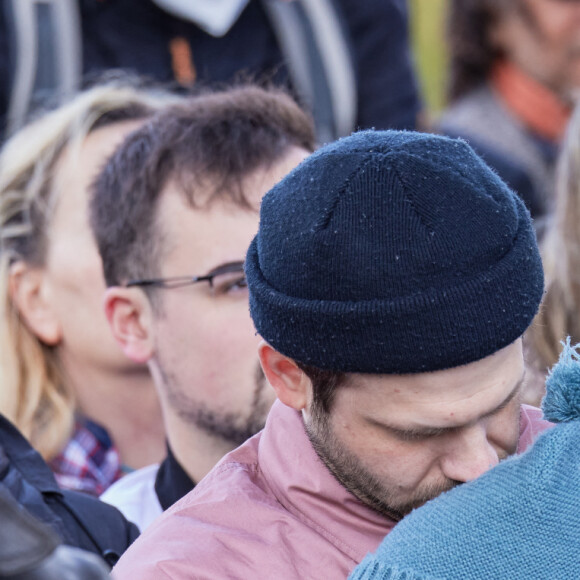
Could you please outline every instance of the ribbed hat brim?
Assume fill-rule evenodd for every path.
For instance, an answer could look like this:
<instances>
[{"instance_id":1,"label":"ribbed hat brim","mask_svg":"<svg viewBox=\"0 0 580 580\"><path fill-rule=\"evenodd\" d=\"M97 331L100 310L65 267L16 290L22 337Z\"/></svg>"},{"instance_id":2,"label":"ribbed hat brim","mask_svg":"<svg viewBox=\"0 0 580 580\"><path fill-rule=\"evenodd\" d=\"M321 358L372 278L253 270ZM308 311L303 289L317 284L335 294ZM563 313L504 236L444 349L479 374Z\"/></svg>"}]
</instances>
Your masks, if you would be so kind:
<instances>
[{"instance_id":1,"label":"ribbed hat brim","mask_svg":"<svg viewBox=\"0 0 580 580\"><path fill-rule=\"evenodd\" d=\"M297 361L324 369L348 372L398 374L434 371L466 364L490 355L511 343L523 334L536 314L543 292L543 272L533 230L522 202L517 204L519 227L517 234L507 253L487 270L457 285L431 292L426 291L390 300L344 301L309 300L286 295L275 288L264 277L259 261L257 237L251 242L246 261L246 272L250 289L250 310L258 333L279 352Z\"/></svg>"}]
</instances>

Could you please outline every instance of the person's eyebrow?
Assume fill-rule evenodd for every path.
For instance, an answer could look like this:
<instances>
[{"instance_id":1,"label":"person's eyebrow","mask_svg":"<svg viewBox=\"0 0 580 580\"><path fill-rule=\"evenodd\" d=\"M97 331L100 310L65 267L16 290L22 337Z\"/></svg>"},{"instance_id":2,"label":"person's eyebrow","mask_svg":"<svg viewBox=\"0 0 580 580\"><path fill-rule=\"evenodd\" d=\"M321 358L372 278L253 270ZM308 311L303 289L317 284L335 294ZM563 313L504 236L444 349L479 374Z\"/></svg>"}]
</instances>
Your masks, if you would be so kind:
<instances>
[{"instance_id":1,"label":"person's eyebrow","mask_svg":"<svg viewBox=\"0 0 580 580\"><path fill-rule=\"evenodd\" d=\"M519 394L524 383L525 378L525 374L524 372L511 392L504 400L501 404L491 411L482 416L482 418L488 417L498 413L509 405L515 397Z\"/></svg>"},{"instance_id":2,"label":"person's eyebrow","mask_svg":"<svg viewBox=\"0 0 580 580\"><path fill-rule=\"evenodd\" d=\"M508 406L519 393L524 382L524 373L507 396L497 407L466 424L447 427L415 427L404 429L396 427L371 419L370 423L376 425L393 434L402 440L408 440L432 437L452 432L456 430L470 426L483 419L494 415L500 412Z\"/></svg>"},{"instance_id":3,"label":"person's eyebrow","mask_svg":"<svg viewBox=\"0 0 580 580\"><path fill-rule=\"evenodd\" d=\"M237 272L243 269L244 261L237 261L233 262L230 262L219 265L214 268L202 277L212 277L216 275L232 272Z\"/></svg>"}]
</instances>

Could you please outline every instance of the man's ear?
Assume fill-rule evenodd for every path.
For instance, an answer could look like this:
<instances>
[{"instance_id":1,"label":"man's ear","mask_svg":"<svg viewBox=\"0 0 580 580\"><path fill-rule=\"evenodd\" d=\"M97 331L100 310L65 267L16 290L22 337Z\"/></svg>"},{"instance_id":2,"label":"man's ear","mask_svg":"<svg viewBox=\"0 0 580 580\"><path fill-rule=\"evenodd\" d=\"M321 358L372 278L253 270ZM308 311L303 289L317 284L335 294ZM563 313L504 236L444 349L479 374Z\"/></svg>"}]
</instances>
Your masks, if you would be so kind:
<instances>
[{"instance_id":1,"label":"man's ear","mask_svg":"<svg viewBox=\"0 0 580 580\"><path fill-rule=\"evenodd\" d=\"M264 341L262 341L258 348L259 357L263 371L268 381L274 389L280 401L290 407L300 411L306 408L310 401L312 396L312 386L310 381L306 375L297 365L293 360L281 354Z\"/></svg>"},{"instance_id":2,"label":"man's ear","mask_svg":"<svg viewBox=\"0 0 580 580\"><path fill-rule=\"evenodd\" d=\"M114 285L106 290L104 298L104 310L114 337L127 357L137 363L147 363L152 356L154 349L153 326L153 313L151 305L144 292L137 288L126 288Z\"/></svg>"},{"instance_id":3,"label":"man's ear","mask_svg":"<svg viewBox=\"0 0 580 580\"><path fill-rule=\"evenodd\" d=\"M59 343L62 338L62 329L59 318L53 308L50 298L50 286L44 270L38 267L33 267L22 261L17 261L9 268L9 290L10 298L26 325L35 336L45 344L53 346Z\"/></svg>"}]
</instances>

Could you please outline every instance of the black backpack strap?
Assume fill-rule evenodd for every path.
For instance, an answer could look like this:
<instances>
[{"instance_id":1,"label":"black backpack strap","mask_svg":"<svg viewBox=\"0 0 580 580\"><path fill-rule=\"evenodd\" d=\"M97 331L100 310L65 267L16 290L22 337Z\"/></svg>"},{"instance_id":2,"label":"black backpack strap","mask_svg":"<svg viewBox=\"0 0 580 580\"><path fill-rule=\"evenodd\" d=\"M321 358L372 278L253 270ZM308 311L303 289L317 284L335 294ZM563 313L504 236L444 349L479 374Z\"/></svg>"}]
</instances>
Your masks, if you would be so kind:
<instances>
[{"instance_id":1,"label":"black backpack strap","mask_svg":"<svg viewBox=\"0 0 580 580\"><path fill-rule=\"evenodd\" d=\"M49 99L58 102L73 93L79 86L82 73L82 46L79 10L76 0L4 0L11 43L10 52L13 56L13 70L7 117L8 134L13 133L25 123L29 111L35 106Z\"/></svg>"},{"instance_id":2,"label":"black backpack strap","mask_svg":"<svg viewBox=\"0 0 580 580\"><path fill-rule=\"evenodd\" d=\"M79 492L62 490L62 499L61 504L76 523L77 531L77 541L74 545L99 554L112 568L124 552L139 535L139 531L135 524L127 521L120 511L110 505L100 501L95 498ZM81 529L86 538L81 538ZM87 544L83 545L88 539L92 545ZM64 517L62 510L59 514ZM72 523L69 527L73 527Z\"/></svg>"},{"instance_id":3,"label":"black backpack strap","mask_svg":"<svg viewBox=\"0 0 580 580\"><path fill-rule=\"evenodd\" d=\"M112 565L139 534L137 527L126 520L119 510L87 494L59 489L53 473L40 455L8 420L0 414L0 494L3 490L34 517L48 525L59 535L63 543L95 553Z\"/></svg>"},{"instance_id":4,"label":"black backpack strap","mask_svg":"<svg viewBox=\"0 0 580 580\"><path fill-rule=\"evenodd\" d=\"M357 110L357 87L353 60L348 38L336 7L331 0L297 0L290 2L283 0L263 0L263 4L288 65L290 76L298 95L312 110L316 125L319 142L327 142L349 134L355 129Z\"/></svg>"}]
</instances>

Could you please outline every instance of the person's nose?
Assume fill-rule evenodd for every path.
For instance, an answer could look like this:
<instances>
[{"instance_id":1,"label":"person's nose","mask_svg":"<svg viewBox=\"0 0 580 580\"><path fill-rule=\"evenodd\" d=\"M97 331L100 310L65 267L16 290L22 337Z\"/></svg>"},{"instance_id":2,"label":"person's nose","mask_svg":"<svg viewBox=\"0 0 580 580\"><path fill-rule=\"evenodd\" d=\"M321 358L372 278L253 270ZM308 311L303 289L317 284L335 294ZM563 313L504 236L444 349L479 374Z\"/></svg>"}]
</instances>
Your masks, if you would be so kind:
<instances>
[{"instance_id":1,"label":"person's nose","mask_svg":"<svg viewBox=\"0 0 580 580\"><path fill-rule=\"evenodd\" d=\"M446 443L441 462L441 468L445 476L450 479L461 482L465 482L475 479L494 466L498 464L499 460L498 453L488 440L485 425L477 424L460 430L453 434Z\"/></svg>"}]
</instances>

